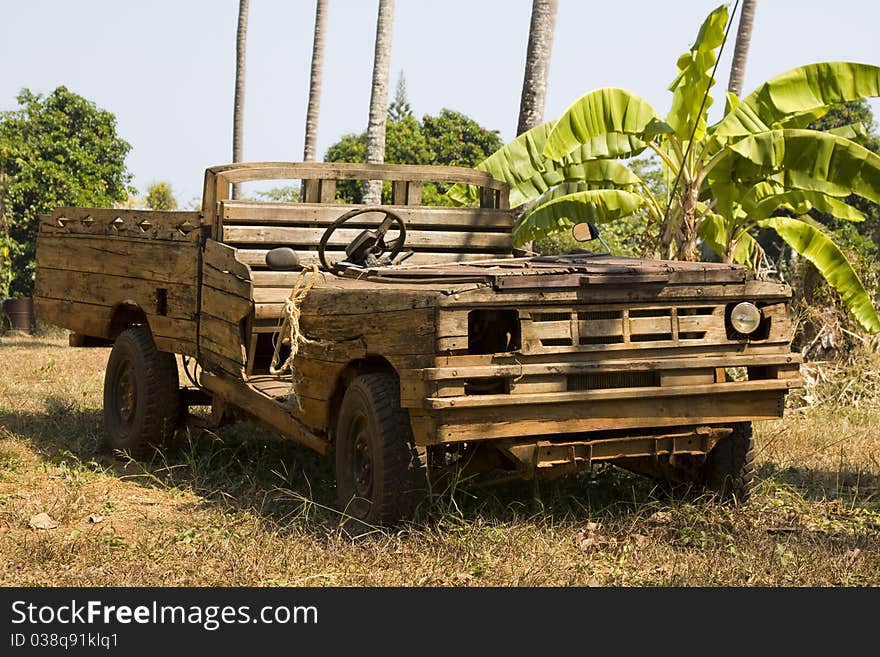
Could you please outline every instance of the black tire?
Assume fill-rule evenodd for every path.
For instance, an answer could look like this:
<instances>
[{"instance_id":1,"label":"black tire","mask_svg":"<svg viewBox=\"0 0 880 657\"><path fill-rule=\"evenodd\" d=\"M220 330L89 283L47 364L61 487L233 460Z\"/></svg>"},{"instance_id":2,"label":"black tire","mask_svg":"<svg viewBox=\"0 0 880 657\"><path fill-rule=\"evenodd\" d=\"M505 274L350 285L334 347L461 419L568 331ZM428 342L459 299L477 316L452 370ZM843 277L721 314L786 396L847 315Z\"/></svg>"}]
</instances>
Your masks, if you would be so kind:
<instances>
[{"instance_id":1,"label":"black tire","mask_svg":"<svg viewBox=\"0 0 880 657\"><path fill-rule=\"evenodd\" d=\"M163 446L173 437L178 425L180 411L179 382L175 355L158 351L147 326L135 326L123 331L114 342L106 368L104 384L104 421L108 444L114 450L124 450L136 456L148 455L154 448Z\"/></svg>"},{"instance_id":2,"label":"black tire","mask_svg":"<svg viewBox=\"0 0 880 657\"><path fill-rule=\"evenodd\" d=\"M713 493L723 500L744 503L750 495L754 477L754 451L753 430L751 421L732 424L733 433L718 442L708 454L702 470L702 484L707 491Z\"/></svg>"},{"instance_id":3,"label":"black tire","mask_svg":"<svg viewBox=\"0 0 880 657\"><path fill-rule=\"evenodd\" d=\"M346 391L339 412L336 435L336 473L339 504L345 515L357 521L344 523L347 529L360 533L359 521L371 525L391 524L411 517L427 493L427 479L424 461L414 444L408 412L400 407L399 382L396 376L386 373L365 374L355 378Z\"/></svg>"}]
</instances>

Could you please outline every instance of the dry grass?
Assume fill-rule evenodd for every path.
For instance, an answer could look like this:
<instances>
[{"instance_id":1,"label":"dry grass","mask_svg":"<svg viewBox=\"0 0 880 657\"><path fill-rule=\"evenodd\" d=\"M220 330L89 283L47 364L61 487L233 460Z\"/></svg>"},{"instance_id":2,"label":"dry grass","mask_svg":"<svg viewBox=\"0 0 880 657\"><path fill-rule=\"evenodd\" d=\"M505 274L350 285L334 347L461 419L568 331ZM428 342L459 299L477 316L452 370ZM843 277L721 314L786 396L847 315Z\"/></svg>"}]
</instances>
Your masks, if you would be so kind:
<instances>
[{"instance_id":1,"label":"dry grass","mask_svg":"<svg viewBox=\"0 0 880 657\"><path fill-rule=\"evenodd\" d=\"M138 463L110 453L102 446L101 389L108 349L68 349L65 339L3 336L0 351L0 585L193 586L259 585L452 586L472 585L531 586L880 586L880 403L871 385L852 404L833 397L846 384L828 375L805 395L794 396L786 420L757 424L760 483L751 502L736 509L701 500L663 498L646 480L609 467L588 475L540 485L518 484L472 494L459 491L434 501L420 522L354 542L343 537L333 505L332 462L249 425L181 436L180 443L149 463ZM29 518L46 511L59 525L51 530L30 529Z\"/></svg>"}]
</instances>

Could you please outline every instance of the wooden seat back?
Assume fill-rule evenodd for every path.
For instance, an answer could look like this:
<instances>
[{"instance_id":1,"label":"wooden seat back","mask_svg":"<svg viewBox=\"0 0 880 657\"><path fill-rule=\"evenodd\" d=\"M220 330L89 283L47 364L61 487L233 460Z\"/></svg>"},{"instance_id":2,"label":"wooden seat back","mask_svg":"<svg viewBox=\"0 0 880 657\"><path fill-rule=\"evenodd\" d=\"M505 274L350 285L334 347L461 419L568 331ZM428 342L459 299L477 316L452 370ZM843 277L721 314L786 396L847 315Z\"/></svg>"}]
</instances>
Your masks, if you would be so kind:
<instances>
[{"instance_id":1,"label":"wooden seat back","mask_svg":"<svg viewBox=\"0 0 880 657\"><path fill-rule=\"evenodd\" d=\"M424 264L511 257L513 216L508 208L509 187L485 173L471 169L404 165L375 165L332 163L266 163L209 169L206 184L204 214L211 221L213 238L236 248L238 259L257 271L266 270L265 255L271 248L288 245L296 250L303 264L317 263L318 244L327 227L346 212L359 206L335 202L336 180L389 180L392 185L393 204L385 206L402 218L408 228L404 251L413 250L406 264ZM241 201L227 199L231 183L262 179L302 179L306 202L292 203ZM481 207L454 208L422 205L421 187L424 182L466 183L480 188ZM382 218L382 213L366 213L353 219L335 232L328 243L327 256L330 262L341 259L345 248L364 228L375 227Z\"/></svg>"}]
</instances>

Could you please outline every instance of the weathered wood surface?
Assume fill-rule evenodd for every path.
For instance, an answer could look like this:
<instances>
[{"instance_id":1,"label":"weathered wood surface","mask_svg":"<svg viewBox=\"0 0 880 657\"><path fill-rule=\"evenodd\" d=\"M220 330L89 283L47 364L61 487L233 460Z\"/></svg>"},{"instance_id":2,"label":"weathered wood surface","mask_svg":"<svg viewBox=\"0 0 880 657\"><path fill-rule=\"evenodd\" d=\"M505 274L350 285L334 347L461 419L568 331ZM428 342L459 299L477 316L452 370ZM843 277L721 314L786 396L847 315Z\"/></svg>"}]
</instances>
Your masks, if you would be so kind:
<instances>
[{"instance_id":1,"label":"weathered wood surface","mask_svg":"<svg viewBox=\"0 0 880 657\"><path fill-rule=\"evenodd\" d=\"M199 338L200 351L212 366L235 376L241 377L247 362L247 348L249 338L246 326L253 310L251 273L248 267L236 259L236 249L209 239L206 243L202 257L202 274Z\"/></svg>"},{"instance_id":2,"label":"weathered wood surface","mask_svg":"<svg viewBox=\"0 0 880 657\"><path fill-rule=\"evenodd\" d=\"M495 258L503 258L508 256L498 253L488 254L484 251L467 252L463 250L449 252L429 251L416 251L403 262L407 265L414 264L421 264L452 263L484 260L488 257ZM268 248L258 249L238 248L239 258L241 262L250 266L256 270L260 268L265 269L266 265L265 260ZM315 247L296 249L301 265L308 267L321 264ZM326 257L331 264L345 258L344 249L339 247L327 248Z\"/></svg>"},{"instance_id":3,"label":"weathered wood surface","mask_svg":"<svg viewBox=\"0 0 880 657\"><path fill-rule=\"evenodd\" d=\"M200 212L194 212L137 210L71 207L60 207L40 218L40 232L46 234L58 234L62 235L75 234L175 241L197 241L200 234Z\"/></svg>"},{"instance_id":4,"label":"weathered wood surface","mask_svg":"<svg viewBox=\"0 0 880 657\"><path fill-rule=\"evenodd\" d=\"M373 164L326 162L322 163L274 162L252 162L225 165L208 168L207 173L228 184L258 180L277 180L281 179L300 180L312 179L363 180L368 179L398 181L463 183L498 190L507 190L508 186L487 173L473 169L458 167L412 165L398 164Z\"/></svg>"},{"instance_id":5,"label":"weathered wood surface","mask_svg":"<svg viewBox=\"0 0 880 657\"><path fill-rule=\"evenodd\" d=\"M201 379L204 386L234 406L241 408L260 421L277 431L323 454L329 450L330 444L326 438L316 435L290 414L290 409L270 396L261 392L258 388L236 379L221 375L215 375L208 372L203 372Z\"/></svg>"},{"instance_id":6,"label":"weathered wood surface","mask_svg":"<svg viewBox=\"0 0 880 657\"><path fill-rule=\"evenodd\" d=\"M438 250L447 249L478 250L483 252L504 254L512 251L512 240L510 234L470 231L407 230L405 241L405 248ZM310 228L275 226L234 226L226 224L223 233L224 242L231 244L271 244L288 245L294 248L317 245L326 230L319 228ZM328 245L343 249L362 233L362 229L338 228L330 237ZM386 236L387 241L395 240L400 233L392 230Z\"/></svg>"},{"instance_id":7,"label":"weathered wood surface","mask_svg":"<svg viewBox=\"0 0 880 657\"><path fill-rule=\"evenodd\" d=\"M99 338L113 339L120 328L112 324L115 310L121 306L134 306L144 313L158 348L163 351L192 355L196 353L195 323L198 311L197 279L198 275L198 244L186 239L165 240L154 237L135 238L75 232L45 232L41 229L37 243L37 269L35 297L40 318L78 333ZM161 218L154 218L155 226L161 227ZM87 228L93 230L98 220Z\"/></svg>"},{"instance_id":8,"label":"weathered wood surface","mask_svg":"<svg viewBox=\"0 0 880 657\"><path fill-rule=\"evenodd\" d=\"M621 399L595 399L586 404L582 401L556 404L515 406L495 409L474 408L450 409L434 417L435 426L432 441L436 443L559 434L620 429L646 428L706 424L721 424L742 421L773 419L782 416L785 391L746 391L712 395L687 395L654 399L632 397Z\"/></svg>"},{"instance_id":9,"label":"weathered wood surface","mask_svg":"<svg viewBox=\"0 0 880 657\"><path fill-rule=\"evenodd\" d=\"M327 227L345 213L363 206L344 204L320 205L242 201L227 201L222 202L222 214L224 221L232 225L245 224L283 225L308 227L312 226ZM408 229L431 230L453 229L504 232L513 228L513 217L509 211L481 208L433 207L422 206L411 207L395 204L384 207L401 217ZM376 226L384 216L381 212L363 214L346 223L346 227L365 228Z\"/></svg>"}]
</instances>

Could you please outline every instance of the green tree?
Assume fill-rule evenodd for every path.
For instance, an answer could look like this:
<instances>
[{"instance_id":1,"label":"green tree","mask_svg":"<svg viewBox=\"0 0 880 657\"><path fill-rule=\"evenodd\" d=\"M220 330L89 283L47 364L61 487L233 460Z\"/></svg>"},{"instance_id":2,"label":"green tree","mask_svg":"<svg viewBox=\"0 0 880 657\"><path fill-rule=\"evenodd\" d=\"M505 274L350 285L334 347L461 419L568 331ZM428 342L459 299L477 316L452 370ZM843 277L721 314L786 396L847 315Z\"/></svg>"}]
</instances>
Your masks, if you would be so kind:
<instances>
[{"instance_id":1,"label":"green tree","mask_svg":"<svg viewBox=\"0 0 880 657\"><path fill-rule=\"evenodd\" d=\"M147 208L156 211L169 211L176 210L178 206L177 201L174 196L171 184L167 182L158 182L148 187L145 202Z\"/></svg>"},{"instance_id":2,"label":"green tree","mask_svg":"<svg viewBox=\"0 0 880 657\"><path fill-rule=\"evenodd\" d=\"M18 109L0 118L0 176L3 180L3 208L7 230L6 241L10 271L7 290L0 290L0 294L33 295L35 244L39 216L59 206L111 207L125 200L133 189L129 186L131 176L124 163L131 146L117 135L115 115L60 85L46 97L24 88L17 97Z\"/></svg>"},{"instance_id":3,"label":"green tree","mask_svg":"<svg viewBox=\"0 0 880 657\"><path fill-rule=\"evenodd\" d=\"M818 63L796 68L766 82L744 99L728 94L728 111L719 122L709 127L707 120L719 51L727 35L728 5L721 5L706 18L691 49L677 60L678 74L670 86L673 103L664 121L644 99L624 89L604 88L589 92L573 103L557 121L545 123L520 136L478 166L511 184L519 203L538 199L515 228L515 241L520 244L570 227L575 221L605 222L631 215L645 207L660 225L661 247L683 260L698 259L698 236L727 262L743 262L755 267L764 257L755 236L762 228L773 230L793 249L812 263L843 298L844 304L868 332L880 332L880 318L855 271L827 233L805 215L814 208L844 220L861 221L865 216L844 201L851 193L880 203L880 157L848 138L855 134L851 126L826 132L805 129L810 122L827 113L833 104L880 94L880 67L846 62ZM648 148L659 157L672 184L667 199L657 199L641 178L619 161L640 154ZM474 192L459 188L451 191L458 200L467 200Z\"/></svg>"},{"instance_id":4,"label":"green tree","mask_svg":"<svg viewBox=\"0 0 880 657\"><path fill-rule=\"evenodd\" d=\"M387 124L385 161L389 163L472 167L502 145L498 131L488 130L463 114L444 108L438 116L425 115L420 123L411 113L398 120L389 120ZM327 149L324 160L330 162L363 162L366 142L366 133L356 134L351 133L345 135ZM361 203L363 198L362 187L353 181L340 181L337 185L337 197L349 203ZM451 200L444 195L446 186L425 185L423 189L423 203L451 205ZM386 184L382 199L387 202L390 198L390 187ZM408 104L403 95L403 103Z\"/></svg>"},{"instance_id":5,"label":"green tree","mask_svg":"<svg viewBox=\"0 0 880 657\"><path fill-rule=\"evenodd\" d=\"M399 75L394 99L389 106L388 111L388 119L393 122L400 121L407 117L414 116L407 95L405 78L402 70Z\"/></svg>"}]
</instances>

